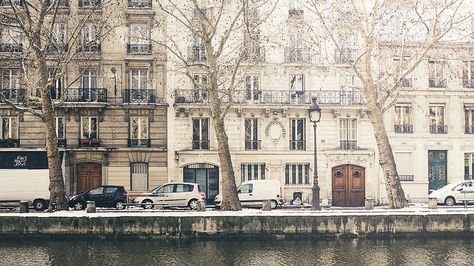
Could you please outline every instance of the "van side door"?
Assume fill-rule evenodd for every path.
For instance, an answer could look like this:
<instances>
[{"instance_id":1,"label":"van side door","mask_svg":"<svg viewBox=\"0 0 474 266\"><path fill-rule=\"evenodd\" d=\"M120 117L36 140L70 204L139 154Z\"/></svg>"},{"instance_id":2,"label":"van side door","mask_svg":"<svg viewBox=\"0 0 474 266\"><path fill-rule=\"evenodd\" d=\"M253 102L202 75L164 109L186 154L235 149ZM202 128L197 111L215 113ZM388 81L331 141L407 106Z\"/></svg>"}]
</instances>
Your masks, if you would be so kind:
<instances>
[{"instance_id":1,"label":"van side door","mask_svg":"<svg viewBox=\"0 0 474 266\"><path fill-rule=\"evenodd\" d=\"M246 185L242 185L238 191L239 200L240 200L242 206L251 206L256 204L253 194L253 184L244 184Z\"/></svg>"}]
</instances>

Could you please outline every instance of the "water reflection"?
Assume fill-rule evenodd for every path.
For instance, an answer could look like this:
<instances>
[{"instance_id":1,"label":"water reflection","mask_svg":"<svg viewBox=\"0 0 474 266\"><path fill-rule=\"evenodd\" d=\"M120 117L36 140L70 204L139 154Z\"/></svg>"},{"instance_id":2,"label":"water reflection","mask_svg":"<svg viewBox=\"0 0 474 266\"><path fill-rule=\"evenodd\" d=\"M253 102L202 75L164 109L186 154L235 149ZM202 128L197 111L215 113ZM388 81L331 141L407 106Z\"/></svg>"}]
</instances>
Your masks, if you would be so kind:
<instances>
[{"instance_id":1,"label":"water reflection","mask_svg":"<svg viewBox=\"0 0 474 266\"><path fill-rule=\"evenodd\" d=\"M398 239L376 240L367 239L345 240L284 240L262 239L222 239L220 240L157 240L153 241L123 240L114 241L106 240L85 241L45 240L6 240L0 241L0 265L180 265L337 265L471 265L469 255L474 246L470 239Z\"/></svg>"}]
</instances>

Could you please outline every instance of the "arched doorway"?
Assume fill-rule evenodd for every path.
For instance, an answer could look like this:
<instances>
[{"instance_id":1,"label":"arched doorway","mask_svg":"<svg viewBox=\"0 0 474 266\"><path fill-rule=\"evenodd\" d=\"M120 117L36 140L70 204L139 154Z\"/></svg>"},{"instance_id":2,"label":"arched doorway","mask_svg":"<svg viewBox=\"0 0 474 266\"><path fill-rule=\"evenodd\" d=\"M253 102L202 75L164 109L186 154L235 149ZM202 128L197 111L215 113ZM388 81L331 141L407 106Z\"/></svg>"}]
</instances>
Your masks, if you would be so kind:
<instances>
[{"instance_id":1,"label":"arched doorway","mask_svg":"<svg viewBox=\"0 0 474 266\"><path fill-rule=\"evenodd\" d=\"M80 193L102 184L102 168L101 164L97 163L79 163L77 166L77 192Z\"/></svg>"},{"instance_id":2,"label":"arched doorway","mask_svg":"<svg viewBox=\"0 0 474 266\"><path fill-rule=\"evenodd\" d=\"M353 207L357 207L364 206L365 194L365 168L360 166L347 164L343 165L336 166L332 168L332 202L333 206Z\"/></svg>"},{"instance_id":3,"label":"arched doorway","mask_svg":"<svg viewBox=\"0 0 474 266\"><path fill-rule=\"evenodd\" d=\"M218 193L219 189L219 168L211 164L203 163L196 163L183 167L183 181L185 182L198 183L203 191L206 195L206 202L210 204L213 203L215 197Z\"/></svg>"}]
</instances>

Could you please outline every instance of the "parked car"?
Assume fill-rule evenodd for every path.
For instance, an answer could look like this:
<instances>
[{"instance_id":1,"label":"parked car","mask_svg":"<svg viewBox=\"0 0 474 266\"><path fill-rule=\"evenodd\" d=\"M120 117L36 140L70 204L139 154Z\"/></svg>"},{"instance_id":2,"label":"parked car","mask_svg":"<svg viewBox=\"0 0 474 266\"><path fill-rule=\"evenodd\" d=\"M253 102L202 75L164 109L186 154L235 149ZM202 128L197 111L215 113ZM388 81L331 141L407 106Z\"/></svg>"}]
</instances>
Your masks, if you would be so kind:
<instances>
[{"instance_id":1,"label":"parked car","mask_svg":"<svg viewBox=\"0 0 474 266\"><path fill-rule=\"evenodd\" d=\"M118 209L124 209L127 201L127 192L123 186L103 185L91 189L87 191L74 196L69 199L68 204L70 208L74 208L76 210L80 210L85 209L87 201L94 201L97 207L114 207Z\"/></svg>"},{"instance_id":2,"label":"parked car","mask_svg":"<svg viewBox=\"0 0 474 266\"><path fill-rule=\"evenodd\" d=\"M137 203L141 203L143 208L150 209L154 207L153 203L154 204L162 204L163 207L188 207L191 209L196 209L198 205L198 201L204 201L206 197L204 191L203 193L198 183L182 183L174 182L172 183L166 183L152 190L151 192L142 194L132 199L132 202Z\"/></svg>"},{"instance_id":3,"label":"parked car","mask_svg":"<svg viewBox=\"0 0 474 266\"><path fill-rule=\"evenodd\" d=\"M274 209L279 205L283 204L283 194L281 185L278 180L252 180L244 182L237 188L238 196L242 206L253 207L262 207L264 201L271 200L271 208ZM220 207L222 199L219 193L214 200L216 207Z\"/></svg>"},{"instance_id":4,"label":"parked car","mask_svg":"<svg viewBox=\"0 0 474 266\"><path fill-rule=\"evenodd\" d=\"M434 191L428 195L431 197L436 197L438 204L444 204L450 206L454 205L458 203L462 203L464 201L474 201L474 180L464 180L449 184L444 187Z\"/></svg>"}]
</instances>

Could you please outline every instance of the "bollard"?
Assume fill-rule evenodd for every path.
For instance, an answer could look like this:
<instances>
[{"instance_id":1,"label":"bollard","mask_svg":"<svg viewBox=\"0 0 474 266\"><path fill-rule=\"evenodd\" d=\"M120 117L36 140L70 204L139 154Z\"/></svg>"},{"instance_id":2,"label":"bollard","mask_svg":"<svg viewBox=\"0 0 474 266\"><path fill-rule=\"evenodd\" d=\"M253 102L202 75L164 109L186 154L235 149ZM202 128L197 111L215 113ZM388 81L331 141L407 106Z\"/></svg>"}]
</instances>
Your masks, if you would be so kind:
<instances>
[{"instance_id":1,"label":"bollard","mask_svg":"<svg viewBox=\"0 0 474 266\"><path fill-rule=\"evenodd\" d=\"M29 211L29 205L27 201L20 201L20 213L28 213Z\"/></svg>"},{"instance_id":2,"label":"bollard","mask_svg":"<svg viewBox=\"0 0 474 266\"><path fill-rule=\"evenodd\" d=\"M429 197L428 200L428 208L431 209L437 209L437 198L435 197Z\"/></svg>"},{"instance_id":3,"label":"bollard","mask_svg":"<svg viewBox=\"0 0 474 266\"><path fill-rule=\"evenodd\" d=\"M271 208L271 201L269 200L265 200L267 201L263 201L262 208L263 211L269 211L273 210Z\"/></svg>"},{"instance_id":4,"label":"bollard","mask_svg":"<svg viewBox=\"0 0 474 266\"><path fill-rule=\"evenodd\" d=\"M87 205L86 210L87 213L96 213L96 205L94 201L87 201Z\"/></svg>"},{"instance_id":5,"label":"bollard","mask_svg":"<svg viewBox=\"0 0 474 266\"><path fill-rule=\"evenodd\" d=\"M368 210L373 210L374 208L374 199L372 198L366 198L365 201L365 209Z\"/></svg>"},{"instance_id":6,"label":"bollard","mask_svg":"<svg viewBox=\"0 0 474 266\"><path fill-rule=\"evenodd\" d=\"M197 206L196 210L201 212L206 211L205 202L201 200L197 202Z\"/></svg>"}]
</instances>

